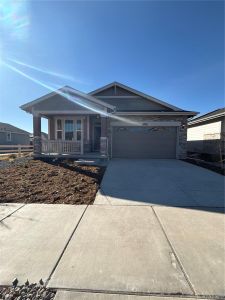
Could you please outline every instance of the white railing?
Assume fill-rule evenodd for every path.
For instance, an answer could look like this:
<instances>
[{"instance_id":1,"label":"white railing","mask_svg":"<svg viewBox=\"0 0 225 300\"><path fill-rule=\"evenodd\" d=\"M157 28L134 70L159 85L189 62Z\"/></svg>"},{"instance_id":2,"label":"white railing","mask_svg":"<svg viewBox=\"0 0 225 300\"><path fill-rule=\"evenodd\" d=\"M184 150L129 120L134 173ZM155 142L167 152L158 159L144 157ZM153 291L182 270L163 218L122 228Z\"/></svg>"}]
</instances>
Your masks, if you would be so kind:
<instances>
[{"instance_id":1,"label":"white railing","mask_svg":"<svg viewBox=\"0 0 225 300\"><path fill-rule=\"evenodd\" d=\"M0 145L0 154L12 154L16 153L17 155L17 152L20 157L21 153L29 152L33 152L33 145Z\"/></svg>"},{"instance_id":2,"label":"white railing","mask_svg":"<svg viewBox=\"0 0 225 300\"><path fill-rule=\"evenodd\" d=\"M52 140L42 140L42 153L47 154L82 154L81 143L80 141L70 141Z\"/></svg>"}]
</instances>

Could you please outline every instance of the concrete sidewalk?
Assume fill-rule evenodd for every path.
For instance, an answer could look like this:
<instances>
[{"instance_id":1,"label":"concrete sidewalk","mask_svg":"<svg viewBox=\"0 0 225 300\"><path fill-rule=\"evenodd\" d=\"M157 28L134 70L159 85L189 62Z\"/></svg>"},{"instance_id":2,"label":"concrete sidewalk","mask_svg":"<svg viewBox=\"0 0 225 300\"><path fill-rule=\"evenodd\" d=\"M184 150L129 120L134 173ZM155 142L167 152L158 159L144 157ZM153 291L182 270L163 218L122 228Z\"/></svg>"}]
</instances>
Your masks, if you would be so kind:
<instances>
[{"instance_id":1,"label":"concrete sidewalk","mask_svg":"<svg viewBox=\"0 0 225 300\"><path fill-rule=\"evenodd\" d=\"M37 281L41 278L51 287L61 290L68 289L72 292L58 291L56 299L64 300L81 299L85 300L120 299L134 300L145 299L159 300L166 295L173 298L180 297L208 297L213 298L225 296L225 277L224 273L225 259L225 239L224 235L225 223L225 217L222 210L213 208L207 211L203 209L193 209L156 206L118 206L104 205L82 206L29 204L24 206L9 207L8 214L5 206L4 217L0 224L0 285L10 285L13 278L17 277L21 285L27 278L32 282Z\"/></svg>"}]
</instances>

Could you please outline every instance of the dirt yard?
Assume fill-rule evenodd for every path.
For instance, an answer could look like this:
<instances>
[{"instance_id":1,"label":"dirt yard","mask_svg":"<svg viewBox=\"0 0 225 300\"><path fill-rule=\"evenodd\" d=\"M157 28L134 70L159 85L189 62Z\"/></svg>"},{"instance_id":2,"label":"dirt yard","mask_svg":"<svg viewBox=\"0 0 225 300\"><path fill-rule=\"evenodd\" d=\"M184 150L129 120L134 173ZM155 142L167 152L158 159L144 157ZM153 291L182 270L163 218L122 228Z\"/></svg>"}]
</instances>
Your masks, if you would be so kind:
<instances>
[{"instance_id":1,"label":"dirt yard","mask_svg":"<svg viewBox=\"0 0 225 300\"><path fill-rule=\"evenodd\" d=\"M31 160L23 163L23 164L12 166L5 168L0 168L0 203L5 202L43 203L68 204L91 204L94 202L95 196L101 182L105 169L104 167L79 165L71 161L57 162L45 162L37 160Z\"/></svg>"}]
</instances>

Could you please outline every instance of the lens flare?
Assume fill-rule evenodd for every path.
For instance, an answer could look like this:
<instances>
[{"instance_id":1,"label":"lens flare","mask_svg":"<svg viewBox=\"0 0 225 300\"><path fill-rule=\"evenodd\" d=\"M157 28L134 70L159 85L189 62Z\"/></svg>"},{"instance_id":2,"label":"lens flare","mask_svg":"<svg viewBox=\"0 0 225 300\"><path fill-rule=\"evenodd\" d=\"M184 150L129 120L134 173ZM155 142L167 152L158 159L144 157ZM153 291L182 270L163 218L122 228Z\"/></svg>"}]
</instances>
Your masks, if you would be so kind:
<instances>
[{"instance_id":1,"label":"lens flare","mask_svg":"<svg viewBox=\"0 0 225 300\"><path fill-rule=\"evenodd\" d=\"M3 32L4 36L8 39L18 40L22 40L28 37L28 31L30 22L28 5L28 1L26 0L21 1L13 0L0 0L0 21L1 29Z\"/></svg>"},{"instance_id":2,"label":"lens flare","mask_svg":"<svg viewBox=\"0 0 225 300\"><path fill-rule=\"evenodd\" d=\"M58 78L67 80L72 81L78 83L84 83L84 82L71 76L62 74L57 72L48 71L48 70L31 65L20 61L15 59L8 58L6 59L18 65L23 66L30 69L43 73L47 75L53 76Z\"/></svg>"},{"instance_id":3,"label":"lens flare","mask_svg":"<svg viewBox=\"0 0 225 300\"><path fill-rule=\"evenodd\" d=\"M109 116L114 119L117 120L121 121L128 124L135 125L137 126L139 124L138 122L114 115L98 108L96 108L96 104L94 102L93 104L88 100L81 97L76 96L63 91L63 89L60 89L56 90L52 87L31 76L11 65L10 64L3 61L4 66L28 79L37 84L47 89L52 92L54 92L83 107L96 113L107 117Z\"/></svg>"}]
</instances>

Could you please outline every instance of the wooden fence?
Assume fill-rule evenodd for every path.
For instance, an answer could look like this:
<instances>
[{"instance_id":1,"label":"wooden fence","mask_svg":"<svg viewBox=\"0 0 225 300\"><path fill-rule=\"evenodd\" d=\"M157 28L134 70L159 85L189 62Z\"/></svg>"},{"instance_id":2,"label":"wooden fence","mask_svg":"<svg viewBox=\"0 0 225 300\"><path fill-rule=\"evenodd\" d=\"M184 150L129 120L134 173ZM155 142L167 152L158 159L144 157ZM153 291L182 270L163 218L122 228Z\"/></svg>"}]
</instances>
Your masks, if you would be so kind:
<instances>
[{"instance_id":1,"label":"wooden fence","mask_svg":"<svg viewBox=\"0 0 225 300\"><path fill-rule=\"evenodd\" d=\"M21 153L32 152L33 152L33 145L0 145L0 154L18 154L20 157Z\"/></svg>"}]
</instances>

